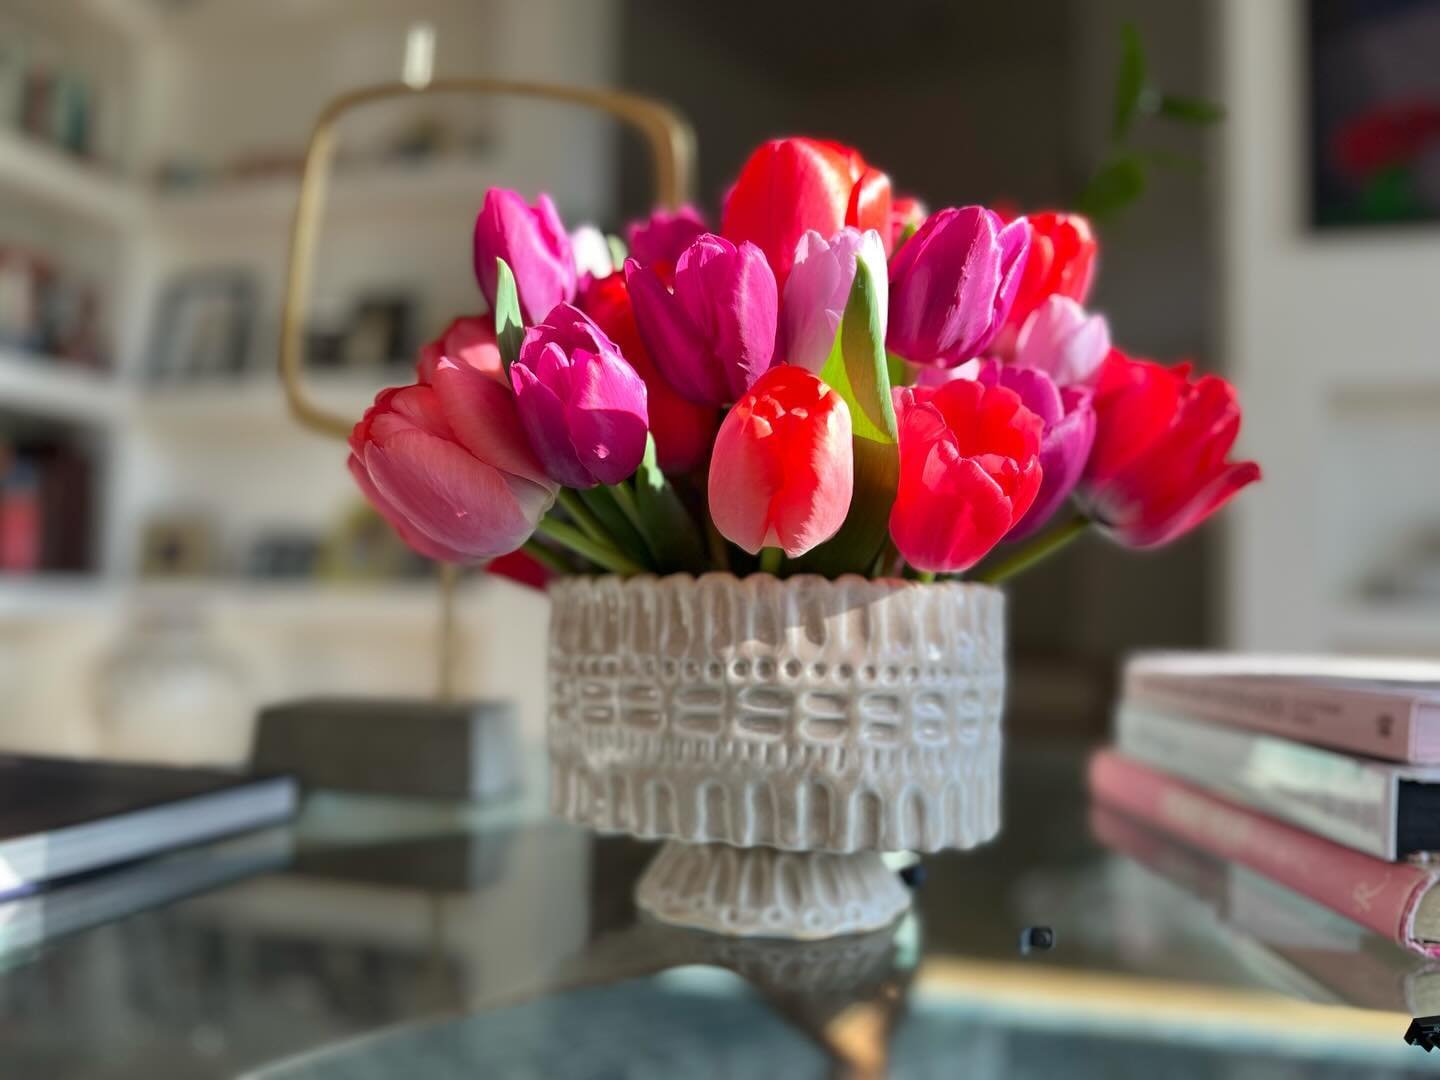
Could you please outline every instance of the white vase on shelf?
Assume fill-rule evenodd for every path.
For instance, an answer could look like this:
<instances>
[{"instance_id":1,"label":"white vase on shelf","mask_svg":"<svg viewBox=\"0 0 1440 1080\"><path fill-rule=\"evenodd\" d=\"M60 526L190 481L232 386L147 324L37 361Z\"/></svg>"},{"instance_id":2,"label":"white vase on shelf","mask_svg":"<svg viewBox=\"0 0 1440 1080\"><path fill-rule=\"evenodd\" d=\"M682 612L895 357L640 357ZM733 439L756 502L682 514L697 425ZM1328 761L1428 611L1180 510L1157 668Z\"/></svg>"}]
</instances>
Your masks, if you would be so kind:
<instances>
[{"instance_id":1,"label":"white vase on shelf","mask_svg":"<svg viewBox=\"0 0 1440 1080\"><path fill-rule=\"evenodd\" d=\"M813 939L886 926L909 907L910 894L883 863L880 852L974 847L994 837L999 827L1001 729L1005 674L1003 594L989 586L880 579L712 575L564 578L551 585L548 735L552 810L592 829L666 841L636 889L639 907L664 921L728 934Z\"/></svg>"}]
</instances>

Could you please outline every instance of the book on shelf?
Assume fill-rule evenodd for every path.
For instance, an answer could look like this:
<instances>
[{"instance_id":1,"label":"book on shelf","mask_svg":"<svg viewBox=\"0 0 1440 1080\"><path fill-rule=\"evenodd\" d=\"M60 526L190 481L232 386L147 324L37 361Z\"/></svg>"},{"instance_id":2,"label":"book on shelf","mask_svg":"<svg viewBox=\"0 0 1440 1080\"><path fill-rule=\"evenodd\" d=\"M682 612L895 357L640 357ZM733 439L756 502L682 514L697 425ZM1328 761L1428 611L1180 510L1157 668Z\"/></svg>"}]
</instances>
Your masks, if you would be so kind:
<instances>
[{"instance_id":1,"label":"book on shelf","mask_svg":"<svg viewBox=\"0 0 1440 1080\"><path fill-rule=\"evenodd\" d=\"M1440 956L1440 892L1435 889L1440 867L1417 862L1388 862L1262 814L1134 760L1115 750L1101 750L1092 757L1087 775L1093 798L1219 859L1241 864L1389 939L1430 957Z\"/></svg>"},{"instance_id":2,"label":"book on shelf","mask_svg":"<svg viewBox=\"0 0 1440 1080\"><path fill-rule=\"evenodd\" d=\"M1310 1000L1419 1015L1440 1014L1440 964L1399 947L1316 902L1244 866L1222 860L1104 803L1094 802L1089 809L1090 832L1101 845L1136 862L1210 908L1218 924L1235 937L1242 963L1269 985Z\"/></svg>"},{"instance_id":3,"label":"book on shelf","mask_svg":"<svg viewBox=\"0 0 1440 1080\"><path fill-rule=\"evenodd\" d=\"M220 771L0 754L0 899L26 894L53 882L170 850L280 823L295 815L299 791L293 777L281 775L244 775Z\"/></svg>"},{"instance_id":4,"label":"book on shelf","mask_svg":"<svg viewBox=\"0 0 1440 1080\"><path fill-rule=\"evenodd\" d=\"M1169 710L1209 722L1258 730L1301 741L1400 762L1440 765L1440 662L1291 655L1197 653L1144 653L1129 659L1123 672L1123 693L1127 700Z\"/></svg>"},{"instance_id":5,"label":"book on shelf","mask_svg":"<svg viewBox=\"0 0 1440 1080\"><path fill-rule=\"evenodd\" d=\"M1440 851L1440 767L1409 765L1364 758L1250 730L1195 721L1124 700L1116 712L1116 742L1119 749L1133 759L1192 782L1236 802L1382 859L1393 860L1415 853Z\"/></svg>"}]
</instances>

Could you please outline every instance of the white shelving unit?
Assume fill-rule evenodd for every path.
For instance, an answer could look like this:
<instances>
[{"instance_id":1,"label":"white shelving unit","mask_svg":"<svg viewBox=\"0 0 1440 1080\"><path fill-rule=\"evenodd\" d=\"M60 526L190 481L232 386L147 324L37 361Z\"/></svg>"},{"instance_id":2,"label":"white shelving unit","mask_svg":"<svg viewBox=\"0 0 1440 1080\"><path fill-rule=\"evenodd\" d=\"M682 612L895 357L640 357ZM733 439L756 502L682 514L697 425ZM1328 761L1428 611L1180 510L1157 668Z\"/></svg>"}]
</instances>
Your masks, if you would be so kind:
<instances>
[{"instance_id":1,"label":"white shelving unit","mask_svg":"<svg viewBox=\"0 0 1440 1080\"><path fill-rule=\"evenodd\" d=\"M119 423L125 415L126 395L117 379L112 374L79 368L56 359L0 348L0 408L34 414L45 418L81 422L112 427Z\"/></svg>"},{"instance_id":2,"label":"white shelving unit","mask_svg":"<svg viewBox=\"0 0 1440 1080\"><path fill-rule=\"evenodd\" d=\"M85 165L67 154L19 133L0 129L0 188L63 212L74 214L111 229L129 229L138 225L143 206L140 194L124 181L96 167Z\"/></svg>"}]
</instances>

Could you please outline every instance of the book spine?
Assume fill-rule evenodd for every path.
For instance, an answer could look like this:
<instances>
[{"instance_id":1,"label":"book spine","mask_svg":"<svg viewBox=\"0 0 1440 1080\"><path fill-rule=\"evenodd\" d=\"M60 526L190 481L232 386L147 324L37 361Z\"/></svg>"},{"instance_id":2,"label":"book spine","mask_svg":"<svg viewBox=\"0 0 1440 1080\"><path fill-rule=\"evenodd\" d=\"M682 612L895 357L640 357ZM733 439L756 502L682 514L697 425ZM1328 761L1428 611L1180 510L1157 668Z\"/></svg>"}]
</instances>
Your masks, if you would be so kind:
<instances>
[{"instance_id":1,"label":"book spine","mask_svg":"<svg viewBox=\"0 0 1440 1080\"><path fill-rule=\"evenodd\" d=\"M1133 759L1192 782L1234 801L1387 861L1396 859L1396 766L1357 759L1344 754L1262 734L1184 719L1126 702L1116 713L1117 746Z\"/></svg>"},{"instance_id":2,"label":"book spine","mask_svg":"<svg viewBox=\"0 0 1440 1080\"><path fill-rule=\"evenodd\" d=\"M1312 744L1328 746L1395 761L1429 763L1440 760L1432 756L1418 758L1413 737L1414 699L1404 695L1311 685L1295 680L1216 676L1198 677L1127 669L1123 688L1127 698L1178 711L1211 722L1265 731Z\"/></svg>"},{"instance_id":3,"label":"book spine","mask_svg":"<svg viewBox=\"0 0 1440 1080\"><path fill-rule=\"evenodd\" d=\"M1412 932L1414 913L1422 896L1434 884L1436 873L1407 863L1389 863L1264 816L1155 771L1114 751L1102 750L1091 758L1088 781L1095 797L1220 858L1238 862L1372 930L1426 955L1440 955L1440 947L1417 941Z\"/></svg>"}]
</instances>

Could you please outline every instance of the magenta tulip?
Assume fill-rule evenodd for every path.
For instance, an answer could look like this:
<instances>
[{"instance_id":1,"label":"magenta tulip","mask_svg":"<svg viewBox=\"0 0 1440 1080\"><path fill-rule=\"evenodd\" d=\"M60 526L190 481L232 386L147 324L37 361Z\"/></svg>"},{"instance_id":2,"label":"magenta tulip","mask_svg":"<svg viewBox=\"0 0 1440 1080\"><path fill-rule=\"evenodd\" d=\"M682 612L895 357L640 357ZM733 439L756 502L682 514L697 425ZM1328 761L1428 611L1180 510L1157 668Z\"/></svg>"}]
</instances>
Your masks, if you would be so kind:
<instances>
[{"instance_id":1,"label":"magenta tulip","mask_svg":"<svg viewBox=\"0 0 1440 1080\"><path fill-rule=\"evenodd\" d=\"M1004 538L1007 542L1024 539L1039 531L1071 494L1082 476L1095 439L1096 417L1090 390L1059 386L1043 371L1003 365L993 359L982 362L964 365L959 371L990 387L999 386L1013 391L1026 409L1040 417L1043 427L1038 458L1042 474L1041 484L1032 504Z\"/></svg>"},{"instance_id":2,"label":"magenta tulip","mask_svg":"<svg viewBox=\"0 0 1440 1080\"><path fill-rule=\"evenodd\" d=\"M687 205L673 211L657 210L647 219L627 225L626 237L630 256L642 265L656 267L662 278L669 280L679 257L690 244L708 231L702 216L694 207Z\"/></svg>"},{"instance_id":3,"label":"magenta tulip","mask_svg":"<svg viewBox=\"0 0 1440 1080\"><path fill-rule=\"evenodd\" d=\"M894 257L890 269L889 324L886 343L889 350L918 365L952 367L984 353L999 333L1016 293L1028 250L1029 232L1023 220L1005 225L997 214L981 206L945 209L931 215Z\"/></svg>"},{"instance_id":4,"label":"magenta tulip","mask_svg":"<svg viewBox=\"0 0 1440 1080\"><path fill-rule=\"evenodd\" d=\"M673 293L668 290L653 268L643 267L632 258L626 261L625 276L641 338L661 372L681 395L696 403L721 406L738 400L770 366L774 355L778 306L776 280L760 248L746 241L738 245L712 234L704 234L682 252L676 264Z\"/></svg>"},{"instance_id":5,"label":"magenta tulip","mask_svg":"<svg viewBox=\"0 0 1440 1080\"><path fill-rule=\"evenodd\" d=\"M1089 315L1075 300L1059 295L1051 295L1031 314L1022 327L1016 341L1014 360L1016 366L1044 372L1059 386L1092 386L1111 345L1108 323L1102 315Z\"/></svg>"},{"instance_id":6,"label":"magenta tulip","mask_svg":"<svg viewBox=\"0 0 1440 1080\"><path fill-rule=\"evenodd\" d=\"M884 333L883 316L886 306L887 272L885 246L877 230L861 231L847 226L828 241L812 230L806 232L797 246L791 271L785 285L780 315L780 356L787 362L819 375L831 351L855 278L857 259L865 262L878 291L878 303L882 316L881 337Z\"/></svg>"},{"instance_id":7,"label":"magenta tulip","mask_svg":"<svg viewBox=\"0 0 1440 1080\"><path fill-rule=\"evenodd\" d=\"M522 319L528 326L559 303L573 301L577 288L577 273L571 243L553 202L542 193L532 209L517 192L493 187L487 191L475 224L473 244L474 270L480 289L493 310L496 298L497 258L503 258L515 277Z\"/></svg>"},{"instance_id":8,"label":"magenta tulip","mask_svg":"<svg viewBox=\"0 0 1440 1080\"><path fill-rule=\"evenodd\" d=\"M616 484L633 474L643 457L648 429L646 384L599 327L575 307L563 303L554 308L543 323L528 329L517 360L509 371L522 424L548 475L568 488L588 488L600 484Z\"/></svg>"},{"instance_id":9,"label":"magenta tulip","mask_svg":"<svg viewBox=\"0 0 1440 1080\"><path fill-rule=\"evenodd\" d=\"M474 368L442 358L433 373L433 385L420 384L383 390L351 433L349 468L363 493L412 548L428 557L451 562L479 562L516 550L525 542L554 500L556 488L533 453L521 425L512 393L497 379Z\"/></svg>"}]
</instances>

